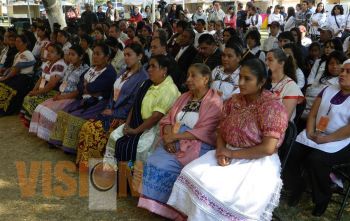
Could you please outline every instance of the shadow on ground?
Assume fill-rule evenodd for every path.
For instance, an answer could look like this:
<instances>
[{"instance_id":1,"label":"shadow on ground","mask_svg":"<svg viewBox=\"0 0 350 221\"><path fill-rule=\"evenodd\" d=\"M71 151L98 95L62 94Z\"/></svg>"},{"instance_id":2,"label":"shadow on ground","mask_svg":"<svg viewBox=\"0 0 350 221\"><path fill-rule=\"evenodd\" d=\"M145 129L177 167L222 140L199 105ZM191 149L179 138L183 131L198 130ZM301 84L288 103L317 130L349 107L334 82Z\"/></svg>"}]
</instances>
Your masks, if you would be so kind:
<instances>
[{"instance_id":1,"label":"shadow on ground","mask_svg":"<svg viewBox=\"0 0 350 221\"><path fill-rule=\"evenodd\" d=\"M68 155L57 149L50 149L47 144L29 133L21 124L17 116L0 118L0 164L1 168L0 173L0 220L3 221L31 220L29 221L44 220L115 220L127 221L140 220L149 221L165 220L142 209L137 208L137 198L118 198L116 211L92 211L88 209L88 197L80 197L77 193L69 197L56 197L53 190L47 198L42 193L51 189L43 189L43 184L48 183L43 177L41 171L38 176L38 180L34 183L36 194L31 197L23 197L18 182L16 163L23 161L27 166L26 176L28 175L30 162L37 161L47 161L52 163L52 165L59 161L69 161L74 162L74 156ZM330 221L335 220L335 216L339 207L338 204L332 203L327 210L326 214L321 218L311 218L312 203L308 200L310 196L305 196L300 206L296 208L289 208L283 200L276 212L281 219L287 221L311 221L315 220L326 221ZM53 178L51 187L62 186L62 183ZM350 220L350 215L347 210L343 216L343 220ZM78 179L76 172L68 175L74 179Z\"/></svg>"}]
</instances>

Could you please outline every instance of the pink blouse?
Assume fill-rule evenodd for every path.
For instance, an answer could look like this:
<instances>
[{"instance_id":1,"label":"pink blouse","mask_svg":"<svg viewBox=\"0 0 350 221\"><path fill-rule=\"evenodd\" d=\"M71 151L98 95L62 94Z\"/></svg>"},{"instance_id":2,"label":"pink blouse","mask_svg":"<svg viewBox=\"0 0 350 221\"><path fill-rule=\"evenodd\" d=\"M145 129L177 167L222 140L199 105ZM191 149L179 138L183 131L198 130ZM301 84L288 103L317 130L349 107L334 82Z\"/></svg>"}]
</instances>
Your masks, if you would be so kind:
<instances>
[{"instance_id":1,"label":"pink blouse","mask_svg":"<svg viewBox=\"0 0 350 221\"><path fill-rule=\"evenodd\" d=\"M224 19L225 26L228 28L228 27L235 28L236 28L236 15L233 16L233 17L226 15Z\"/></svg>"},{"instance_id":2,"label":"pink blouse","mask_svg":"<svg viewBox=\"0 0 350 221\"><path fill-rule=\"evenodd\" d=\"M252 147L261 143L263 138L267 136L279 139L277 147L279 147L283 141L285 131L288 125L288 115L284 106L276 95L268 91L263 91L260 98L251 103L248 103L243 95L239 94L234 95L224 103L223 114L220 125L220 130L222 138L230 145L233 147L244 148Z\"/></svg>"}]
</instances>

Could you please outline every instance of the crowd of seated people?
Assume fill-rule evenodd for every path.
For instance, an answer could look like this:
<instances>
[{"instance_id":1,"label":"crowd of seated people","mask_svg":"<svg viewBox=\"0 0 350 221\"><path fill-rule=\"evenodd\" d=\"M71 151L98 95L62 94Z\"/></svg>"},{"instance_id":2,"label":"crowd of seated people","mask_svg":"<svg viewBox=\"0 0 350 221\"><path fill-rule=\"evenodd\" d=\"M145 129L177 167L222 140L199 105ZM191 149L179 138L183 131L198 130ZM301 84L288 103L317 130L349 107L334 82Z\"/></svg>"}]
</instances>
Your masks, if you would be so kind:
<instances>
[{"instance_id":1,"label":"crowd of seated people","mask_svg":"<svg viewBox=\"0 0 350 221\"><path fill-rule=\"evenodd\" d=\"M79 26L62 28L55 25L52 32L47 21L39 21L29 30L19 33L13 27L0 31L0 117L17 114L30 133L47 142L49 148L58 148L67 153L76 155L75 164L83 172L89 170L89 160L96 158L102 159L104 171L118 171L118 163L126 162L130 170L142 177L138 206L165 217L174 220L271 220L274 209L278 206L282 187L291 193L288 202L289 206L296 206L309 183L312 191L312 199L315 206L312 212L313 216L321 216L326 210L332 195L330 174L333 165L350 162L350 57L348 50L350 32L341 6L336 5L327 19L322 2L313 11L304 0L301 10L288 9L288 15L283 15L278 4L268 19L268 38L263 41L260 34L262 19L256 7L249 1L244 11L241 3L228 8L227 15L221 8L220 2L215 1L207 16L200 7L192 18L182 13L181 8L171 6L167 18L151 23L149 12L143 20L134 18L127 20L116 18L85 24L83 18ZM287 162L283 177L278 152L284 140L286 130L289 123L295 123L300 131ZM133 171L136 162L142 162L141 170Z\"/></svg>"}]
</instances>

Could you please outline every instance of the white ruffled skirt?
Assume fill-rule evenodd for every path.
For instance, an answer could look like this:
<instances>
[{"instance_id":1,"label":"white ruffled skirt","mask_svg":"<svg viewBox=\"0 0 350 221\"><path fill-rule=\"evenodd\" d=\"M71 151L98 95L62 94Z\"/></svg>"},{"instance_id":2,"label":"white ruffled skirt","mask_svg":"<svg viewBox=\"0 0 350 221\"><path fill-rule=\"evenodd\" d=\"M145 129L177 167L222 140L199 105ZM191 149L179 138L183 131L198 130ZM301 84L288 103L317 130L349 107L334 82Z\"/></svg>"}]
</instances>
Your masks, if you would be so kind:
<instances>
[{"instance_id":1,"label":"white ruffled skirt","mask_svg":"<svg viewBox=\"0 0 350 221\"><path fill-rule=\"evenodd\" d=\"M171 195L167 204L177 209L187 215L189 220L204 220L208 221L227 220L271 220L273 210L278 206L282 182L280 175L280 161L277 153L263 158L252 160L243 160L233 159L230 165L223 167L218 165L215 155L215 149L207 153L198 159L188 164L182 171L175 183Z\"/></svg>"}]
</instances>

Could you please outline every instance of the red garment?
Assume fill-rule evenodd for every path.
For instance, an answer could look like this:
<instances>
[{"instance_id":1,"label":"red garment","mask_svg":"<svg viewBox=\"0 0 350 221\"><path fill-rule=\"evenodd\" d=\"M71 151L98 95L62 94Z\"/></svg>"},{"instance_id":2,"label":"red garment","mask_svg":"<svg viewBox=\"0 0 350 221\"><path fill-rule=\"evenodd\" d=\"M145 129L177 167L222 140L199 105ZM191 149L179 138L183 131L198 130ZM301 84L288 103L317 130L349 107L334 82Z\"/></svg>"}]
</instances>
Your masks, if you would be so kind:
<instances>
[{"instance_id":1,"label":"red garment","mask_svg":"<svg viewBox=\"0 0 350 221\"><path fill-rule=\"evenodd\" d=\"M284 137L284 133L288 125L288 117L286 109L281 102L279 97L266 90L261 93L260 98L250 103L248 103L243 95L239 94L234 94L230 99L225 102L223 110L223 115L220 124L220 132L222 137L226 143L234 147L243 148L248 148L260 144L262 141L263 137L271 137L279 140L277 147L278 147L282 144Z\"/></svg>"},{"instance_id":2,"label":"red garment","mask_svg":"<svg viewBox=\"0 0 350 221\"><path fill-rule=\"evenodd\" d=\"M236 29L236 20L237 18L235 14L232 18L230 15L226 15L224 19L225 26L227 27L231 27Z\"/></svg>"},{"instance_id":3,"label":"red garment","mask_svg":"<svg viewBox=\"0 0 350 221\"><path fill-rule=\"evenodd\" d=\"M137 23L138 22L139 22L143 20L142 16L139 12L137 15L131 17L133 18L130 18L134 20L133 21Z\"/></svg>"},{"instance_id":4,"label":"red garment","mask_svg":"<svg viewBox=\"0 0 350 221\"><path fill-rule=\"evenodd\" d=\"M184 165L198 158L200 153L201 143L203 142L215 146L216 142L216 129L219 122L222 108L223 104L221 98L215 90L209 88L209 90L203 99L199 111L199 118L193 129L186 131L193 135L198 139L194 140L180 140L180 152L184 153L186 154L176 155L177 159ZM160 122L160 131L162 137L163 135L163 130L166 125L175 125L177 115L193 96L191 92L186 92L178 98L169 112Z\"/></svg>"}]
</instances>

